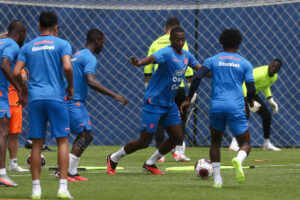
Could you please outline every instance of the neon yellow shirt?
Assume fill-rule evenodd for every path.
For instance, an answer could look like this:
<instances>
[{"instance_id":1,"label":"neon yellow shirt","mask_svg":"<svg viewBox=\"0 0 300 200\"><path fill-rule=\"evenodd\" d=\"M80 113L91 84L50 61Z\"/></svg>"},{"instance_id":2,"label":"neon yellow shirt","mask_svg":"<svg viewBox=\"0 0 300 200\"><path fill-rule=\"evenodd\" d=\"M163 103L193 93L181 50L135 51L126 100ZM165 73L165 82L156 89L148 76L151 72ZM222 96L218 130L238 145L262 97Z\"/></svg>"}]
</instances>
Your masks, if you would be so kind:
<instances>
[{"instance_id":1,"label":"neon yellow shirt","mask_svg":"<svg viewBox=\"0 0 300 200\"><path fill-rule=\"evenodd\" d=\"M256 94L262 90L266 98L272 96L271 90L270 87L274 82L276 82L278 76L276 72L273 77L270 77L268 74L268 65L264 65L266 66L261 66L253 69L253 74L255 83L256 93ZM243 85L243 94L245 98L247 95L247 90L244 82Z\"/></svg>"},{"instance_id":2,"label":"neon yellow shirt","mask_svg":"<svg viewBox=\"0 0 300 200\"><path fill-rule=\"evenodd\" d=\"M169 39L170 35L168 34L166 34L160 37L152 43L149 49L147 57L152 55L157 51L160 49L170 45L171 44ZM151 75L153 71L153 67L154 67L154 71L157 69L158 65L156 64L150 64L146 66L145 66L144 70L144 74L148 74ZM190 77L193 76L193 69L190 67L188 67L185 74L186 77ZM186 42L182 48L188 51L188 46ZM185 87L184 82L183 80L180 86L181 87Z\"/></svg>"}]
</instances>

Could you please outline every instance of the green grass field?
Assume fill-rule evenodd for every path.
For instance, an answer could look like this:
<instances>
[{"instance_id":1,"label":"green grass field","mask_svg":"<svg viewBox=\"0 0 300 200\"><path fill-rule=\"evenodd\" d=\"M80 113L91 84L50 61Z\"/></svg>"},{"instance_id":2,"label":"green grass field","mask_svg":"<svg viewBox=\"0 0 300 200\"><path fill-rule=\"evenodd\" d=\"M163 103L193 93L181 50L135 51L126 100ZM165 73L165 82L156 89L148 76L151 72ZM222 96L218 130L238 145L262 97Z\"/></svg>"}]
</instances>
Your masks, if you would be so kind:
<instances>
[{"instance_id":1,"label":"green grass field","mask_svg":"<svg viewBox=\"0 0 300 200\"><path fill-rule=\"evenodd\" d=\"M89 182L76 182L68 184L69 189L74 198L80 200L117 200L121 199L128 200L154 200L158 199L171 200L192 200L196 199L223 200L293 200L300 199L300 191L299 187L300 175L300 149L284 149L280 152L263 151L261 148L253 148L251 154L244 163L244 166L251 165L263 165L265 166L253 169L245 169L246 180L244 185L238 184L234 177L234 170L230 169L222 170L223 184L223 189L212 189L213 179L203 180L197 177L193 171L174 172L167 171L165 175L154 175L148 174L142 171L142 165L155 150L152 146L127 156L120 161L119 166L125 167L124 170L120 171L114 176L107 175L104 170L87 171L81 172L82 176L89 178ZM26 199L30 198L32 186L30 173L9 173L10 177L20 186L15 188L0 187L0 199ZM41 183L42 187L42 199L55 199L59 183L53 175L53 171L48 170L48 166L56 166L56 152L43 152L46 159L46 167L42 169ZM105 156L121 148L117 146L93 146L88 148L81 158L80 165L89 166L106 166ZM171 154L166 155L166 162L158 165L159 169L163 170L168 167L183 166L189 166L194 165L197 160L201 158L208 158L209 148L196 148L188 147L185 155L190 157L192 161L188 163L180 163L173 161ZM230 165L232 157L236 156L236 152L229 152L226 148L222 148L222 165ZM20 147L18 162L20 165L25 166L25 161L30 152L29 150ZM290 166L272 167L267 165L292 165L298 164L298 166ZM253 160L270 160L260 162Z\"/></svg>"}]
</instances>

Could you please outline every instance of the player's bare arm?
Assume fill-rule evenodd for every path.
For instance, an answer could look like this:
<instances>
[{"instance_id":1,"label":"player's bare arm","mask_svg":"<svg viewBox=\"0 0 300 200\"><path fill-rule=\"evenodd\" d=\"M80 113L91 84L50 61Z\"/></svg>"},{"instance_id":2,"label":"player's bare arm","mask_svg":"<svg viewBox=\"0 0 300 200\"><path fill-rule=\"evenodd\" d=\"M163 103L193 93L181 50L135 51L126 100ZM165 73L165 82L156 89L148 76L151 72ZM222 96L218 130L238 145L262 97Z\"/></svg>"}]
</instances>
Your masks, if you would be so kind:
<instances>
[{"instance_id":1,"label":"player's bare arm","mask_svg":"<svg viewBox=\"0 0 300 200\"><path fill-rule=\"evenodd\" d=\"M14 86L17 91L21 90L20 89L20 86L15 79L13 75L13 73L11 69L11 61L7 58L3 57L2 60L1 65L1 69L4 75L10 83Z\"/></svg>"},{"instance_id":2,"label":"player's bare arm","mask_svg":"<svg viewBox=\"0 0 300 200\"><path fill-rule=\"evenodd\" d=\"M133 65L136 66L143 66L153 63L157 62L156 61L156 60L154 56L151 56L144 58L140 60L136 59L135 57L131 56L130 59L127 60Z\"/></svg>"},{"instance_id":3,"label":"player's bare arm","mask_svg":"<svg viewBox=\"0 0 300 200\"><path fill-rule=\"evenodd\" d=\"M27 86L23 79L21 72L25 66L25 63L21 61L17 61L14 69L13 74L14 78L20 87L20 90L18 92L19 101L18 102L19 105L26 106L28 101L28 93Z\"/></svg>"},{"instance_id":4,"label":"player's bare arm","mask_svg":"<svg viewBox=\"0 0 300 200\"><path fill-rule=\"evenodd\" d=\"M71 57L72 56L66 55L62 57L62 59L64 70L64 74L67 80L68 84L68 85L66 89L67 94L68 92L67 100L68 100L72 99L74 94L73 81L73 69L71 63Z\"/></svg>"},{"instance_id":5,"label":"player's bare arm","mask_svg":"<svg viewBox=\"0 0 300 200\"><path fill-rule=\"evenodd\" d=\"M87 82L89 86L90 87L98 92L99 92L106 95L110 96L115 99L115 100L119 102L124 106L128 105L126 104L128 103L126 98L122 96L115 93L102 85L96 78L94 74L86 74L85 77Z\"/></svg>"}]
</instances>

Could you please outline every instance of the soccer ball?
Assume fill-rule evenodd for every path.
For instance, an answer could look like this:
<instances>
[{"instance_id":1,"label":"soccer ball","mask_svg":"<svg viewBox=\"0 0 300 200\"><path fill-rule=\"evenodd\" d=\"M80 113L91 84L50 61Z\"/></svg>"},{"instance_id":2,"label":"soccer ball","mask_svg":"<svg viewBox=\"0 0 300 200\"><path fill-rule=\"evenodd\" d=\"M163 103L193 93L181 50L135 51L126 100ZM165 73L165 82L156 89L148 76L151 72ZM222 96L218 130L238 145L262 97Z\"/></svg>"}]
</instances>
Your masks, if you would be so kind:
<instances>
[{"instance_id":1,"label":"soccer ball","mask_svg":"<svg viewBox=\"0 0 300 200\"><path fill-rule=\"evenodd\" d=\"M41 153L41 168L43 168L45 166L46 162L45 158ZM31 162L31 156L30 154L27 158L27 164L28 168L30 168Z\"/></svg>"},{"instance_id":2,"label":"soccer ball","mask_svg":"<svg viewBox=\"0 0 300 200\"><path fill-rule=\"evenodd\" d=\"M212 165L210 160L206 159L201 159L197 161L195 165L194 170L197 175L203 179L206 179L212 176L213 176L213 170Z\"/></svg>"}]
</instances>

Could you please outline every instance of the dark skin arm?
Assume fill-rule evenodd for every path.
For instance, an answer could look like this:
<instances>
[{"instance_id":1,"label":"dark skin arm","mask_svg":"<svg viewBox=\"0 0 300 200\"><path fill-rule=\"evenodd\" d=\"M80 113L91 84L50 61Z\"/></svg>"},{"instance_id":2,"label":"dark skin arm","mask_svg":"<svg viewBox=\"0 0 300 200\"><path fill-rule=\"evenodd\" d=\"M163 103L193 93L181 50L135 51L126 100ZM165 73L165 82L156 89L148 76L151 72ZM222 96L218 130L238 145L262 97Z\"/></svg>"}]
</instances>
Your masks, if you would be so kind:
<instances>
[{"instance_id":1,"label":"dark skin arm","mask_svg":"<svg viewBox=\"0 0 300 200\"><path fill-rule=\"evenodd\" d=\"M13 73L11 69L11 61L7 58L3 57L2 60L1 65L1 69L4 75L9 82L14 86L17 91L20 91L21 87L15 79L13 75Z\"/></svg>"},{"instance_id":2,"label":"dark skin arm","mask_svg":"<svg viewBox=\"0 0 300 200\"><path fill-rule=\"evenodd\" d=\"M124 106L128 105L126 104L128 103L126 98L122 96L115 93L102 85L96 78L94 74L86 74L85 76L88 86L100 93L110 96L114 99L119 102Z\"/></svg>"},{"instance_id":3,"label":"dark skin arm","mask_svg":"<svg viewBox=\"0 0 300 200\"><path fill-rule=\"evenodd\" d=\"M22 106L26 106L27 105L28 97L28 92L27 87L25 83L22 75L21 72L25 65L25 63L21 61L17 61L17 62L14 69L13 73L13 77L14 77L17 83L17 84L21 86L20 90L16 90L18 91L18 97L19 99L18 104Z\"/></svg>"},{"instance_id":4,"label":"dark skin arm","mask_svg":"<svg viewBox=\"0 0 300 200\"><path fill-rule=\"evenodd\" d=\"M135 57L131 56L130 59L127 59L132 65L137 66L144 66L150 64L152 64L156 62L156 60L154 56L150 56L142 59L140 60L136 59Z\"/></svg>"},{"instance_id":5,"label":"dark skin arm","mask_svg":"<svg viewBox=\"0 0 300 200\"><path fill-rule=\"evenodd\" d=\"M67 100L68 100L72 99L74 94L73 81L73 69L71 63L71 59L70 55L65 55L62 57L62 61L64 70L64 74L68 83L68 85L66 89L67 95L68 93Z\"/></svg>"}]
</instances>

